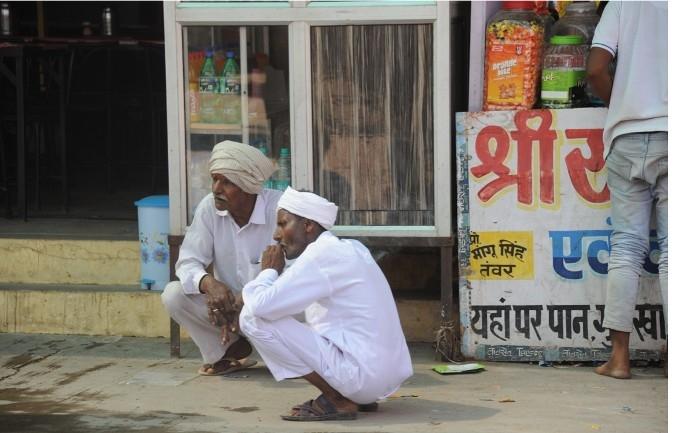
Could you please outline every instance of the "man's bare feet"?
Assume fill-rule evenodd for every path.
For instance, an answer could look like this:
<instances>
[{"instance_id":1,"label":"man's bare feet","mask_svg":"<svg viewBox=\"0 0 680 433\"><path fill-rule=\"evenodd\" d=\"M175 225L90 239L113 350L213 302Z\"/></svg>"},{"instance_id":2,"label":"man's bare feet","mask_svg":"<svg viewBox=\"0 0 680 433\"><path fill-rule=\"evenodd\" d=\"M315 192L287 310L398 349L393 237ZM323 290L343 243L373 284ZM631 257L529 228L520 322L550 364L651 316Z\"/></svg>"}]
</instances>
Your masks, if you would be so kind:
<instances>
[{"instance_id":1,"label":"man's bare feet","mask_svg":"<svg viewBox=\"0 0 680 433\"><path fill-rule=\"evenodd\" d=\"M632 377L629 365L616 365L611 359L604 364L596 368L595 369L595 373L605 376L607 376L618 379L629 379Z\"/></svg>"},{"instance_id":2,"label":"man's bare feet","mask_svg":"<svg viewBox=\"0 0 680 433\"><path fill-rule=\"evenodd\" d=\"M596 368L594 373L619 379L630 379L632 375L630 370L629 351L629 333L627 332L610 329L610 339L612 343L612 350L610 358L606 363Z\"/></svg>"}]
</instances>

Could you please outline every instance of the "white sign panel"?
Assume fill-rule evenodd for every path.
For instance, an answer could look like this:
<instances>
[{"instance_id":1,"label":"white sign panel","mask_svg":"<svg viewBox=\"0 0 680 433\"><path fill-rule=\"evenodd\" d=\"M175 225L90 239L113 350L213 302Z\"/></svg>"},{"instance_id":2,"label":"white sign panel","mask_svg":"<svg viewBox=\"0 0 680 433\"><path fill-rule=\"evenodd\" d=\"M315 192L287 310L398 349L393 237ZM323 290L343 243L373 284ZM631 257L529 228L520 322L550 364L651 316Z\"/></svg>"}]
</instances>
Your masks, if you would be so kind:
<instances>
[{"instance_id":1,"label":"white sign panel","mask_svg":"<svg viewBox=\"0 0 680 433\"><path fill-rule=\"evenodd\" d=\"M461 319L463 330L462 350L465 355L488 360L605 360L609 355L608 331L602 327L611 226L609 194L604 166L606 150L601 136L607 110L600 107L562 110L534 110L464 113L457 113L458 219ZM632 357L639 359L657 359L666 337L657 272L658 247L655 240L655 231L651 230L650 254L645 264L631 336Z\"/></svg>"}]
</instances>

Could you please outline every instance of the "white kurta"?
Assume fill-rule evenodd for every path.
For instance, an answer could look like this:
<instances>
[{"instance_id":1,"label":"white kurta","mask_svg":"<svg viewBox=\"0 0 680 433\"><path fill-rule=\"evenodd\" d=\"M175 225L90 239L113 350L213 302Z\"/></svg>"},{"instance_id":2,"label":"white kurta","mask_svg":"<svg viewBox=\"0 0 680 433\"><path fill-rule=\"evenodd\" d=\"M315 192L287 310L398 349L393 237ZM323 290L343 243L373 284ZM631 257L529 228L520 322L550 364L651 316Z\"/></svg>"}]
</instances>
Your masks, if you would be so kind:
<instances>
[{"instance_id":1,"label":"white kurta","mask_svg":"<svg viewBox=\"0 0 680 433\"><path fill-rule=\"evenodd\" d=\"M198 287L200 280L206 273L205 268L213 263L214 277L239 292L245 284L256 276L260 269L259 260L261 254L266 247L274 242L272 237L276 227L276 208L282 192L274 190L264 189L257 197L254 209L248 224L240 228L227 211L220 211L215 208L213 194L208 194L197 206L193 221L184 237L176 267L176 273L186 294L200 294Z\"/></svg>"},{"instance_id":2,"label":"white kurta","mask_svg":"<svg viewBox=\"0 0 680 433\"><path fill-rule=\"evenodd\" d=\"M225 345L221 345L221 330L213 325L209 321L205 295L199 292L198 283L206 273L205 269L212 263L215 278L225 283L235 291L240 292L244 284L256 276L260 268L258 262L261 254L266 247L274 242L272 238L276 225L276 207L282 192L264 189L257 197L254 209L249 222L243 227L238 226L227 211L219 211L215 208L212 194L207 195L197 207L194 219L185 236L176 266L176 273L181 282L171 281L162 293L162 300L170 316L187 331L198 347L205 363L214 363L222 358L228 347L238 339L238 335L231 335L230 341Z\"/></svg>"},{"instance_id":3,"label":"white kurta","mask_svg":"<svg viewBox=\"0 0 680 433\"><path fill-rule=\"evenodd\" d=\"M277 380L301 376L315 371L343 395L359 403L368 403L393 393L413 372L410 357L392 294L386 279L366 248L360 242L353 240L341 240L329 232L323 232L281 276L273 269L265 269L243 289L244 308L241 315L241 330L256 347ZM307 324L302 324L292 319L292 315L305 311Z\"/></svg>"}]
</instances>

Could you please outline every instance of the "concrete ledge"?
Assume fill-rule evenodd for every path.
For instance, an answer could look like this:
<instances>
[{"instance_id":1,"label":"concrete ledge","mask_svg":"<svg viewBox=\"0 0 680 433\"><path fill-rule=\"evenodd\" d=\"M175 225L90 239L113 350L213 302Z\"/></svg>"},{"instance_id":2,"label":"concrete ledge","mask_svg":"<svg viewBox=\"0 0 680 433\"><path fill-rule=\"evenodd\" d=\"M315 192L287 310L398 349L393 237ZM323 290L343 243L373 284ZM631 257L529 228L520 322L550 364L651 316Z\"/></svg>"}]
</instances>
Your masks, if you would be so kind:
<instances>
[{"instance_id":1,"label":"concrete ledge","mask_svg":"<svg viewBox=\"0 0 680 433\"><path fill-rule=\"evenodd\" d=\"M169 319L162 305L159 292L137 291L94 291L72 290L37 290L19 289L17 290L0 290L0 332L100 335L111 335L157 337L169 337Z\"/></svg>"},{"instance_id":2,"label":"concrete ledge","mask_svg":"<svg viewBox=\"0 0 680 433\"><path fill-rule=\"evenodd\" d=\"M76 284L129 285L138 283L140 276L139 242L129 240L118 241L112 240L64 240L0 238L0 255L3 259L0 263L0 283Z\"/></svg>"},{"instance_id":3,"label":"concrete ledge","mask_svg":"<svg viewBox=\"0 0 680 433\"><path fill-rule=\"evenodd\" d=\"M0 332L22 333L69 334L94 335L113 335L143 337L169 337L169 319L160 299L160 292L129 288L113 290L53 287L49 288L33 289L25 287L10 289L0 289ZM434 300L397 300L397 306L406 338L410 342L432 342L439 323L439 302ZM182 329L181 338L188 338L186 331Z\"/></svg>"}]
</instances>

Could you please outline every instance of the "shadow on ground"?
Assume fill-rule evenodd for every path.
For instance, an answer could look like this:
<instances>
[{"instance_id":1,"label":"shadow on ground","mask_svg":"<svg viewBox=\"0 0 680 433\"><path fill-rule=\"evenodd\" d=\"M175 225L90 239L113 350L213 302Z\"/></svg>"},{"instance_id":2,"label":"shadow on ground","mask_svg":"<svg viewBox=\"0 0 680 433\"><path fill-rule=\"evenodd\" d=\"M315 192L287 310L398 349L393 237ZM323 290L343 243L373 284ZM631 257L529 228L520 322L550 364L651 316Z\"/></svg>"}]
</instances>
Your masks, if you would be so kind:
<instances>
[{"instance_id":1,"label":"shadow on ground","mask_svg":"<svg viewBox=\"0 0 680 433\"><path fill-rule=\"evenodd\" d=\"M192 413L175 413L162 411L148 412L143 415L100 411L96 413L86 412L72 412L77 405L48 401L30 401L5 405L0 413L0 423L4 431L16 433L41 432L52 433L81 433L104 432L109 433L138 432L143 433L178 432L187 431L185 423L193 426L208 425L223 425L222 431L229 431L229 422L223 419ZM358 428L367 433L370 429L394 425L423 424L435 426L443 422L481 420L495 415L499 410L476 406L472 406L440 401L413 398L401 401L389 401L382 404L379 413L360 414L359 420L348 422L332 422L305 424L303 426L317 428L321 425L337 426L342 424L353 430ZM244 413L253 412L253 417L260 408L254 407L223 409ZM194 433L211 432L216 430L196 430L195 427L190 430ZM13 413L7 413L3 411L8 410Z\"/></svg>"}]
</instances>

